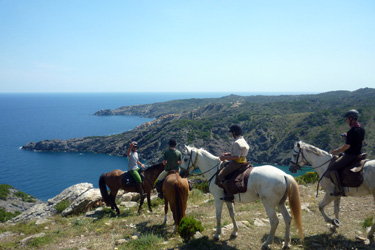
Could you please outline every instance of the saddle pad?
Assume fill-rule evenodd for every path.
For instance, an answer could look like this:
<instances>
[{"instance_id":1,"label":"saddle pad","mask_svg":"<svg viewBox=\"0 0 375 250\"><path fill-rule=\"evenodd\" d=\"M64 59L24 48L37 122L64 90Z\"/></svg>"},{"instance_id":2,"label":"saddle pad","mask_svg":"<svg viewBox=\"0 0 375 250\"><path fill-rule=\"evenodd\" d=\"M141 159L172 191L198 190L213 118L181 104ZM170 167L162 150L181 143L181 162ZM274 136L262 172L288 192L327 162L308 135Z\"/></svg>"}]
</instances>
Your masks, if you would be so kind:
<instances>
[{"instance_id":1,"label":"saddle pad","mask_svg":"<svg viewBox=\"0 0 375 250\"><path fill-rule=\"evenodd\" d=\"M239 193L243 193L247 191L248 178L253 168L254 167L250 164L245 164L245 165L229 175L228 175L223 184L224 185L234 194ZM223 188L222 184L221 187Z\"/></svg>"},{"instance_id":2,"label":"saddle pad","mask_svg":"<svg viewBox=\"0 0 375 250\"><path fill-rule=\"evenodd\" d=\"M136 183L134 179L128 171L127 171L122 174L122 186L127 187L133 187L137 184ZM141 172L140 170L140 176L143 183L144 176L144 172L143 171Z\"/></svg>"}]
</instances>

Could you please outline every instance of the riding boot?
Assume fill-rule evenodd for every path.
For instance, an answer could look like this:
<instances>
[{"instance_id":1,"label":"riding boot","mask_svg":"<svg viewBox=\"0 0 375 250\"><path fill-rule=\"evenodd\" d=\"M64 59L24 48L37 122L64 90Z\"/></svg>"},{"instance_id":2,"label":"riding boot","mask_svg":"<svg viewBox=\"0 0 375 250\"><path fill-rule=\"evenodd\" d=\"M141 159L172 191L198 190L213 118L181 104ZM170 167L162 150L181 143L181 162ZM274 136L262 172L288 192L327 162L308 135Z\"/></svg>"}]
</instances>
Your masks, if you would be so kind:
<instances>
[{"instance_id":1,"label":"riding boot","mask_svg":"<svg viewBox=\"0 0 375 250\"><path fill-rule=\"evenodd\" d=\"M141 194L140 195L141 198L145 198L146 195L145 195L142 185L142 183L137 183L136 186L137 192Z\"/></svg>"},{"instance_id":2,"label":"riding boot","mask_svg":"<svg viewBox=\"0 0 375 250\"><path fill-rule=\"evenodd\" d=\"M163 194L162 189L163 181L157 181L155 186L158 193L158 197L161 199L163 199Z\"/></svg>"},{"instance_id":3,"label":"riding boot","mask_svg":"<svg viewBox=\"0 0 375 250\"><path fill-rule=\"evenodd\" d=\"M345 196L345 193L340 181L339 175L337 171L333 170L332 170L330 174L333 181L335 185L335 187L334 191L333 196Z\"/></svg>"},{"instance_id":4,"label":"riding boot","mask_svg":"<svg viewBox=\"0 0 375 250\"><path fill-rule=\"evenodd\" d=\"M222 198L220 199L225 201L228 202L234 202L234 196L228 186L228 182L226 181L225 180L222 184L224 188L224 192L225 196Z\"/></svg>"}]
</instances>

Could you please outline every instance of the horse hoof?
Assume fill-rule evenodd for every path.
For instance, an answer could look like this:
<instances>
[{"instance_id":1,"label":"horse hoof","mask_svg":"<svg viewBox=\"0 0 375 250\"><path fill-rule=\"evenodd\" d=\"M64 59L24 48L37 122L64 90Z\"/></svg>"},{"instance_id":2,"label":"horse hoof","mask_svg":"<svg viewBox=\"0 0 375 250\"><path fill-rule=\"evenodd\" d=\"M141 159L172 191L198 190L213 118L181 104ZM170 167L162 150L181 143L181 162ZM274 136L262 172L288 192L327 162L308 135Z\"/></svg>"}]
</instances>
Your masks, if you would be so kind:
<instances>
[{"instance_id":1,"label":"horse hoof","mask_svg":"<svg viewBox=\"0 0 375 250\"><path fill-rule=\"evenodd\" d=\"M287 250L285 249L290 249L290 247L289 243L287 243L284 241L282 245L282 249Z\"/></svg>"},{"instance_id":2,"label":"horse hoof","mask_svg":"<svg viewBox=\"0 0 375 250\"><path fill-rule=\"evenodd\" d=\"M264 244L264 246L263 244L261 249L264 250L270 250L271 249L268 244Z\"/></svg>"},{"instance_id":3,"label":"horse hoof","mask_svg":"<svg viewBox=\"0 0 375 250\"><path fill-rule=\"evenodd\" d=\"M332 219L331 224L337 227L341 227L339 226L341 225L339 220L337 219Z\"/></svg>"}]
</instances>

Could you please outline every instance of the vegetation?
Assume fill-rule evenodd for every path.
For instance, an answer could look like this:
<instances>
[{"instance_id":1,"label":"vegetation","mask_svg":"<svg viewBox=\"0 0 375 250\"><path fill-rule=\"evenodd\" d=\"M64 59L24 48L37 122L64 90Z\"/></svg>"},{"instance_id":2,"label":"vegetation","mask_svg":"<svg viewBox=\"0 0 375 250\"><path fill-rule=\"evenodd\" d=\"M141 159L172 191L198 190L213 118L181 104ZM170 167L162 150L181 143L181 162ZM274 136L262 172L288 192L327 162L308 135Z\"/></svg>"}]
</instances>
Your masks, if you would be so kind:
<instances>
[{"instance_id":1,"label":"vegetation","mask_svg":"<svg viewBox=\"0 0 375 250\"><path fill-rule=\"evenodd\" d=\"M298 184L302 185L311 184L315 183L319 181L319 175L315 172L308 172L304 174L304 175L296 177L295 178Z\"/></svg>"},{"instance_id":2,"label":"vegetation","mask_svg":"<svg viewBox=\"0 0 375 250\"><path fill-rule=\"evenodd\" d=\"M202 232L204 229L200 221L198 221L193 217L191 216L187 216L183 218L179 224L178 231L178 232L180 235L184 240L184 242L188 242L195 234L197 231Z\"/></svg>"},{"instance_id":3,"label":"vegetation","mask_svg":"<svg viewBox=\"0 0 375 250\"><path fill-rule=\"evenodd\" d=\"M14 217L15 217L21 213L22 212L17 211L13 213L9 212L8 213L5 209L1 208L0 209L0 221L1 223L5 222L10 219Z\"/></svg>"},{"instance_id":4,"label":"vegetation","mask_svg":"<svg viewBox=\"0 0 375 250\"><path fill-rule=\"evenodd\" d=\"M70 203L68 200L64 200L60 202L56 205L55 204L55 208L59 214L60 213L63 212L65 209L69 207Z\"/></svg>"},{"instance_id":5,"label":"vegetation","mask_svg":"<svg viewBox=\"0 0 375 250\"><path fill-rule=\"evenodd\" d=\"M10 193L9 189L13 188L10 185L6 184L0 184L0 199L2 200L6 200L8 196Z\"/></svg>"},{"instance_id":6,"label":"vegetation","mask_svg":"<svg viewBox=\"0 0 375 250\"><path fill-rule=\"evenodd\" d=\"M21 191L18 191L14 193L15 196L20 198L25 202L33 202L37 201L34 199L36 198L32 196Z\"/></svg>"}]
</instances>

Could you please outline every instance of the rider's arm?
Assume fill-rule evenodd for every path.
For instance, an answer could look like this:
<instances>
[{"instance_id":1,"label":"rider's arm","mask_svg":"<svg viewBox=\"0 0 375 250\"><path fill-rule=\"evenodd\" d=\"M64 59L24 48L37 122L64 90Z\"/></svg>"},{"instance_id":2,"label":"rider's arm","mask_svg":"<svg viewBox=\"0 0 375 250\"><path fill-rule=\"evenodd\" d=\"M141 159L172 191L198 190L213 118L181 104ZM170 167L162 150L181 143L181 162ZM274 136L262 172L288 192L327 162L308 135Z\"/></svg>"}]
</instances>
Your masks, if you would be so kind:
<instances>
[{"instance_id":1,"label":"rider's arm","mask_svg":"<svg viewBox=\"0 0 375 250\"><path fill-rule=\"evenodd\" d=\"M344 145L339 148L338 148L332 151L334 152L331 152L335 155L340 154L338 153L343 152L349 149L350 147L350 145L348 144L344 144Z\"/></svg>"},{"instance_id":2,"label":"rider's arm","mask_svg":"<svg viewBox=\"0 0 375 250\"><path fill-rule=\"evenodd\" d=\"M127 152L127 156L130 156L131 150L133 148L133 144L131 143L130 142L129 147Z\"/></svg>"}]
</instances>

